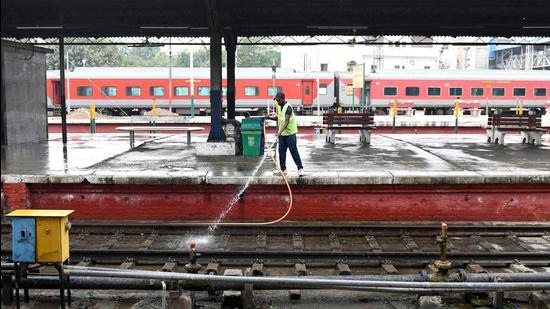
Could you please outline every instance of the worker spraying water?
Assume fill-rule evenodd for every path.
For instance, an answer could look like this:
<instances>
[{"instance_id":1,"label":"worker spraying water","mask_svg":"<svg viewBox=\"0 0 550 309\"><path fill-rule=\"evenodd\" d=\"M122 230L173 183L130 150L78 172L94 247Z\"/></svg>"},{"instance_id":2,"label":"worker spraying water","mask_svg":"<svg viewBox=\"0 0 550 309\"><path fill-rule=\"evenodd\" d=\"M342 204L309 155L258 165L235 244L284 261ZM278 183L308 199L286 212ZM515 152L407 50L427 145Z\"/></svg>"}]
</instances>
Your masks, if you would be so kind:
<instances>
[{"instance_id":1,"label":"worker spraying water","mask_svg":"<svg viewBox=\"0 0 550 309\"><path fill-rule=\"evenodd\" d=\"M277 102L276 107L276 114L270 114L267 119L276 120L278 125L278 129L277 138L279 154L279 160L280 168L283 174L287 174L286 167L286 152L289 150L298 169L298 175L302 177L305 173L304 172L303 166L297 146L297 137L298 129L295 114L292 106L285 99L285 94L279 91L273 99ZM279 175L279 170L275 169L274 173Z\"/></svg>"},{"instance_id":2,"label":"worker spraying water","mask_svg":"<svg viewBox=\"0 0 550 309\"><path fill-rule=\"evenodd\" d=\"M256 167L244 185L240 187L237 193L214 222L210 225L209 229L210 235L214 234L218 226L229 226L233 225L246 226L268 225L277 223L285 219L292 209L293 200L292 191L289 184L286 173L286 155L287 149L290 149L293 158L298 168L299 177L304 175L303 167L297 147L296 140L296 135L298 131L294 112L292 107L285 99L284 93L278 92L273 100L277 101L276 108L277 113L269 115L268 119L276 120L278 124L277 136L275 142L268 147L267 152L273 161L276 167L276 173L282 176L289 193L288 207L285 213L277 219L266 222L253 222L249 223L239 222L228 222L230 223L221 222L225 217L237 203L237 202L243 198L245 192L250 185L252 180L256 175L266 159L265 153L256 166ZM278 141L279 145L279 166L277 163L272 150L276 145Z\"/></svg>"}]
</instances>

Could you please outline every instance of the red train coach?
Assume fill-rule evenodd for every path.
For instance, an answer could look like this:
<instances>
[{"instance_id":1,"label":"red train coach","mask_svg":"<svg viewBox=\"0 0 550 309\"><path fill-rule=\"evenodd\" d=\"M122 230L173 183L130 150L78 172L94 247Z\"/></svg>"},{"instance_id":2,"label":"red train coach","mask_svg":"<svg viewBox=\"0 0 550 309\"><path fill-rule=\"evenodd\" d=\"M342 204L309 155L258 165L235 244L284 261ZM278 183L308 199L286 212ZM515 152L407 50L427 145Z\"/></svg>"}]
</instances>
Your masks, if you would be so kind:
<instances>
[{"instance_id":1,"label":"red train coach","mask_svg":"<svg viewBox=\"0 0 550 309\"><path fill-rule=\"evenodd\" d=\"M450 114L457 98L464 102L478 104L482 107L514 108L521 102L526 108L543 108L545 104L550 103L550 71L515 71L493 70L423 70L419 71L393 70L382 70L374 73L366 73L365 78L366 102L375 107L386 109L391 102L396 99L401 103L413 104L415 109L425 110L427 114ZM351 73L336 73L340 104L348 109L352 106ZM357 106L361 95L359 90L355 90L355 106Z\"/></svg>"},{"instance_id":2,"label":"red train coach","mask_svg":"<svg viewBox=\"0 0 550 309\"><path fill-rule=\"evenodd\" d=\"M118 114L122 110L129 114L147 110L151 108L154 98L157 106L167 108L171 104L174 110L181 114L189 114L191 106L191 97L193 93L195 108L208 113L210 85L208 68L189 69L185 68L172 68L172 80L169 81L169 68L121 68L105 67L103 68L78 68L72 72L66 72L67 104L70 108L87 107L92 104L105 111ZM278 69L273 86L272 72L270 68L236 68L236 111L252 111L263 112L269 104L273 104L272 98L278 90L285 92L288 101L301 112L316 109L318 102L323 109L332 104L334 97L334 78L330 72L297 72L286 69ZM59 82L59 71L49 71L47 85L48 107L54 107L60 105ZM223 86L224 106L226 105L226 82L225 75L222 82ZM191 73L193 73L194 93L191 90Z\"/></svg>"}]
</instances>

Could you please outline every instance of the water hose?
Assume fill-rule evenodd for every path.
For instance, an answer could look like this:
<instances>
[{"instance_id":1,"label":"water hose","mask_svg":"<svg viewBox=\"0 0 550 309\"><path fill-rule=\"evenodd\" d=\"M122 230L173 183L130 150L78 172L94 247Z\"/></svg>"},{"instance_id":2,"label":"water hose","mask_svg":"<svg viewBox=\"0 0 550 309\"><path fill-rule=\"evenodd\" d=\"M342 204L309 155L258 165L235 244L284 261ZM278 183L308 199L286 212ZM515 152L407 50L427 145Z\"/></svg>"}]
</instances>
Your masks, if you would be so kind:
<instances>
[{"instance_id":1,"label":"water hose","mask_svg":"<svg viewBox=\"0 0 550 309\"><path fill-rule=\"evenodd\" d=\"M277 140L275 140L272 144L267 147L268 154L272 160L278 171L282 176L288 191L289 195L289 202L287 210L282 216L275 220L266 222L221 222L216 224L216 226L262 226L274 224L279 222L285 219L292 210L293 202L293 194L286 175L282 170L275 157L271 148L276 144ZM267 136L266 125L265 127L265 120L263 129L264 133L264 136ZM268 144L266 139L265 146Z\"/></svg>"}]
</instances>

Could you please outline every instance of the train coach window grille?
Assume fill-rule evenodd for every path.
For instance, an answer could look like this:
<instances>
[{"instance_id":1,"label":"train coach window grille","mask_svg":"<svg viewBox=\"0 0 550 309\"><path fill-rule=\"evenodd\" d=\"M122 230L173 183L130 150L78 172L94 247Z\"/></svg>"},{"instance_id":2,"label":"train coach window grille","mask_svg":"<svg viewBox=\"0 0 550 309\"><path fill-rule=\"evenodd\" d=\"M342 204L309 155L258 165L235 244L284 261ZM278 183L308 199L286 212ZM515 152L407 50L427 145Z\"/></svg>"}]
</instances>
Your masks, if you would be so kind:
<instances>
[{"instance_id":1,"label":"train coach window grille","mask_svg":"<svg viewBox=\"0 0 550 309\"><path fill-rule=\"evenodd\" d=\"M397 87L384 87L384 88L383 92L385 96L393 96L397 95Z\"/></svg>"},{"instance_id":2,"label":"train coach window grille","mask_svg":"<svg viewBox=\"0 0 550 309\"><path fill-rule=\"evenodd\" d=\"M429 87L428 90L428 96L440 96L441 94L441 88L437 87Z\"/></svg>"},{"instance_id":3,"label":"train coach window grille","mask_svg":"<svg viewBox=\"0 0 550 309\"><path fill-rule=\"evenodd\" d=\"M116 96L117 94L117 88L113 86L103 86L105 87L101 87L101 90L102 96Z\"/></svg>"},{"instance_id":4,"label":"train coach window grille","mask_svg":"<svg viewBox=\"0 0 550 309\"><path fill-rule=\"evenodd\" d=\"M505 94L505 89L503 88L493 88L492 91L492 96L504 96Z\"/></svg>"},{"instance_id":5,"label":"train coach window grille","mask_svg":"<svg viewBox=\"0 0 550 309\"><path fill-rule=\"evenodd\" d=\"M327 90L328 88L327 84L319 84L319 95L325 95L327 94Z\"/></svg>"},{"instance_id":6,"label":"train coach window grille","mask_svg":"<svg viewBox=\"0 0 550 309\"><path fill-rule=\"evenodd\" d=\"M188 96L189 94L189 88L187 87L181 86L178 86L174 87L174 96Z\"/></svg>"},{"instance_id":7,"label":"train coach window grille","mask_svg":"<svg viewBox=\"0 0 550 309\"><path fill-rule=\"evenodd\" d=\"M452 97L462 96L462 88L455 88L453 87L449 89L449 95Z\"/></svg>"},{"instance_id":8,"label":"train coach window grille","mask_svg":"<svg viewBox=\"0 0 550 309\"><path fill-rule=\"evenodd\" d=\"M268 96L274 96L279 92L283 92L283 91L282 87L278 86L275 87L271 86L269 87L268 88Z\"/></svg>"},{"instance_id":9,"label":"train coach window grille","mask_svg":"<svg viewBox=\"0 0 550 309\"><path fill-rule=\"evenodd\" d=\"M471 96L483 96L484 94L484 89L482 88L471 88Z\"/></svg>"},{"instance_id":10,"label":"train coach window grille","mask_svg":"<svg viewBox=\"0 0 550 309\"><path fill-rule=\"evenodd\" d=\"M201 96L209 96L210 94L210 87L200 86L198 88L198 95Z\"/></svg>"},{"instance_id":11,"label":"train coach window grille","mask_svg":"<svg viewBox=\"0 0 550 309\"><path fill-rule=\"evenodd\" d=\"M126 95L129 96L141 96L141 87L135 86L128 86L130 87L126 87Z\"/></svg>"},{"instance_id":12,"label":"train coach window grille","mask_svg":"<svg viewBox=\"0 0 550 309\"><path fill-rule=\"evenodd\" d=\"M162 86L153 86L149 88L150 90L150 95L153 96L164 96L165 94L165 88Z\"/></svg>"},{"instance_id":13,"label":"train coach window grille","mask_svg":"<svg viewBox=\"0 0 550 309\"><path fill-rule=\"evenodd\" d=\"M254 86L245 86L244 91L244 95L247 96L258 96L259 94L259 88Z\"/></svg>"},{"instance_id":14,"label":"train coach window grille","mask_svg":"<svg viewBox=\"0 0 550 309\"><path fill-rule=\"evenodd\" d=\"M516 97L521 96L525 96L526 90L525 88L513 88L513 96Z\"/></svg>"},{"instance_id":15,"label":"train coach window grille","mask_svg":"<svg viewBox=\"0 0 550 309\"><path fill-rule=\"evenodd\" d=\"M546 96L547 93L546 88L534 88L534 96Z\"/></svg>"},{"instance_id":16,"label":"train coach window grille","mask_svg":"<svg viewBox=\"0 0 550 309\"><path fill-rule=\"evenodd\" d=\"M93 92L92 87L84 86L80 86L78 87L77 88L77 95L80 96L92 96L93 94Z\"/></svg>"},{"instance_id":17,"label":"train coach window grille","mask_svg":"<svg viewBox=\"0 0 550 309\"><path fill-rule=\"evenodd\" d=\"M419 96L420 90L419 92L419 87L406 87L406 91L405 95L408 96Z\"/></svg>"}]
</instances>

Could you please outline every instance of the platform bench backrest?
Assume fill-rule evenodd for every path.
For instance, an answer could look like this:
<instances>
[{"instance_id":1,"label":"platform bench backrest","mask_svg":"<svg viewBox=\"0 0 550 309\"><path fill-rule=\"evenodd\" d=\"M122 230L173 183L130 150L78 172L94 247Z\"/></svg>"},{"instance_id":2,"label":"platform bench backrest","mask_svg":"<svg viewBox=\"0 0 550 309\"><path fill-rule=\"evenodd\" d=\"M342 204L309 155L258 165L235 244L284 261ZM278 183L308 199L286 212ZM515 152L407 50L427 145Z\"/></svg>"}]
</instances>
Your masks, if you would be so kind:
<instances>
[{"instance_id":1,"label":"platform bench backrest","mask_svg":"<svg viewBox=\"0 0 550 309\"><path fill-rule=\"evenodd\" d=\"M517 127L538 128L542 128L542 119L540 115L511 115L491 114L488 119L488 125L495 127Z\"/></svg>"},{"instance_id":2,"label":"platform bench backrest","mask_svg":"<svg viewBox=\"0 0 550 309\"><path fill-rule=\"evenodd\" d=\"M323 123L329 127L327 128L333 128L353 126L354 127L360 126L367 129L374 124L374 117L372 113L325 113L323 116Z\"/></svg>"}]
</instances>

